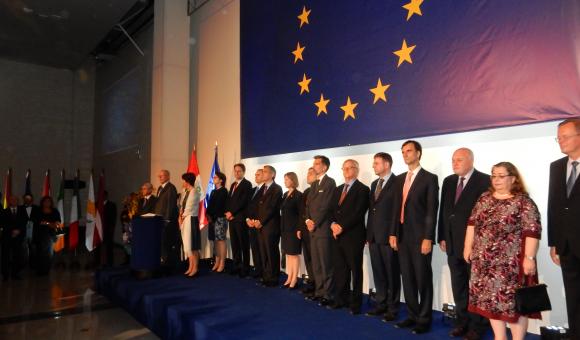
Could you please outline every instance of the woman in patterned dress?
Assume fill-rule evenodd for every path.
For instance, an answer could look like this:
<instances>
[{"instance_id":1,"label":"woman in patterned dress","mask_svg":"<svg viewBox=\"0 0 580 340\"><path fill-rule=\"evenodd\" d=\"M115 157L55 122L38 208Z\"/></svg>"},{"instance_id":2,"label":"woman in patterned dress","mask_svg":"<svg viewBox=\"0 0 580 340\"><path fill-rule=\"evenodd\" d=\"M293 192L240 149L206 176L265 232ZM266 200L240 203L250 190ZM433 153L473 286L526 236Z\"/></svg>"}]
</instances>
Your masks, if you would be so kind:
<instances>
[{"instance_id":1,"label":"woman in patterned dress","mask_svg":"<svg viewBox=\"0 0 580 340\"><path fill-rule=\"evenodd\" d=\"M215 262L212 271L220 273L224 271L225 267L225 260L227 256L226 236L228 225L225 215L226 201L229 193L225 187L226 183L226 176L220 172L216 172L213 178L215 188L211 193L206 213L210 224L208 239L214 241L215 255Z\"/></svg>"},{"instance_id":2,"label":"woman in patterned dress","mask_svg":"<svg viewBox=\"0 0 580 340\"><path fill-rule=\"evenodd\" d=\"M536 263L536 255L541 234L540 215L536 206L529 196L517 168L509 162L501 162L492 167L492 186L489 191L481 195L472 212L468 224L464 248L464 259L472 265L469 289L469 303L468 310L490 319L496 340L507 339L506 322L510 327L513 339L524 339L527 329L529 317L539 318L539 315L519 315L515 309L515 293L518 288L537 282Z\"/></svg>"}]
</instances>

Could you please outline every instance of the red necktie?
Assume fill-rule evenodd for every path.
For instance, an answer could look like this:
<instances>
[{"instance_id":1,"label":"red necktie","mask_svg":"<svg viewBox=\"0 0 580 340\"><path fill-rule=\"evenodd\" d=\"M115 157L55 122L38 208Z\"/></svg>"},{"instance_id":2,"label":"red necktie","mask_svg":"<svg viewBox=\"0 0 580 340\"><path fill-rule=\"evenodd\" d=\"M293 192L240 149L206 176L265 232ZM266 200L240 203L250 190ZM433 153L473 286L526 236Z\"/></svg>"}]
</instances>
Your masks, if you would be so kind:
<instances>
[{"instance_id":1,"label":"red necktie","mask_svg":"<svg viewBox=\"0 0 580 340\"><path fill-rule=\"evenodd\" d=\"M405 183L404 184L403 191L402 196L403 194L402 201L401 212L400 221L402 225L404 222L404 212L406 200L411 186L411 180L413 175L413 171L409 171L406 177Z\"/></svg>"},{"instance_id":2,"label":"red necktie","mask_svg":"<svg viewBox=\"0 0 580 340\"><path fill-rule=\"evenodd\" d=\"M339 201L339 205L341 205L343 202L347 194L348 189L349 185L347 184L345 184L344 188L341 194Z\"/></svg>"}]
</instances>

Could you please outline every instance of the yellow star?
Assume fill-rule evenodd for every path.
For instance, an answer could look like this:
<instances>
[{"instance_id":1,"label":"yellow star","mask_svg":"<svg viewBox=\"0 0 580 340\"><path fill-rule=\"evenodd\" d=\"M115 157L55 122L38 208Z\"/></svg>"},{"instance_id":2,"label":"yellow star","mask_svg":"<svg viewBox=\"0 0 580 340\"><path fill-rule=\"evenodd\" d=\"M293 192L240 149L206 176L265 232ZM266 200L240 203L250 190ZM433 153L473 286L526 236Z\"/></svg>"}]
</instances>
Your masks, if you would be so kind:
<instances>
[{"instance_id":1,"label":"yellow star","mask_svg":"<svg viewBox=\"0 0 580 340\"><path fill-rule=\"evenodd\" d=\"M305 46L302 46L301 48L299 41L297 44L296 51L295 49L292 53L295 57L294 63L295 65L298 60L303 60L302 54L305 48Z\"/></svg>"},{"instance_id":2,"label":"yellow star","mask_svg":"<svg viewBox=\"0 0 580 340\"><path fill-rule=\"evenodd\" d=\"M300 21L300 28L305 24L309 24L308 17L311 11L312 10L306 10L306 8L304 5L302 12L298 17L298 18Z\"/></svg>"},{"instance_id":3,"label":"yellow star","mask_svg":"<svg viewBox=\"0 0 580 340\"><path fill-rule=\"evenodd\" d=\"M404 38L401 49L394 52L393 53L399 57L397 68L405 61L406 61L412 65L411 52L415 49L416 45L411 46L407 46L406 40Z\"/></svg>"},{"instance_id":4,"label":"yellow star","mask_svg":"<svg viewBox=\"0 0 580 340\"><path fill-rule=\"evenodd\" d=\"M323 112L326 114L328 114L327 109L326 107L330 100L328 99L324 99L323 94L321 94L320 98L321 99L317 102L313 104L318 108L317 116L318 116Z\"/></svg>"},{"instance_id":5,"label":"yellow star","mask_svg":"<svg viewBox=\"0 0 580 340\"><path fill-rule=\"evenodd\" d=\"M416 15L422 16L422 13L420 7L424 0L411 0L409 3L403 6L401 6L407 10L408 10L407 19L407 21L411 18L413 14L418 14Z\"/></svg>"},{"instance_id":6,"label":"yellow star","mask_svg":"<svg viewBox=\"0 0 580 340\"><path fill-rule=\"evenodd\" d=\"M388 102L387 101L385 93L386 91L390 86L390 84L383 85L379 77L376 87L369 90L374 94L374 99L373 104L374 104L380 99L384 101L384 102Z\"/></svg>"},{"instance_id":7,"label":"yellow star","mask_svg":"<svg viewBox=\"0 0 580 340\"><path fill-rule=\"evenodd\" d=\"M301 95L304 91L309 92L309 87L308 87L312 79L311 78L307 78L305 74L304 73L302 81L298 82L298 84L300 87L300 93Z\"/></svg>"},{"instance_id":8,"label":"yellow star","mask_svg":"<svg viewBox=\"0 0 580 340\"><path fill-rule=\"evenodd\" d=\"M347 97L347 103L343 106L341 106L341 109L345 112L343 120L346 121L347 118L350 117L353 119L357 118L355 116L354 110L358 104L359 103L351 103L351 101L350 97Z\"/></svg>"}]
</instances>

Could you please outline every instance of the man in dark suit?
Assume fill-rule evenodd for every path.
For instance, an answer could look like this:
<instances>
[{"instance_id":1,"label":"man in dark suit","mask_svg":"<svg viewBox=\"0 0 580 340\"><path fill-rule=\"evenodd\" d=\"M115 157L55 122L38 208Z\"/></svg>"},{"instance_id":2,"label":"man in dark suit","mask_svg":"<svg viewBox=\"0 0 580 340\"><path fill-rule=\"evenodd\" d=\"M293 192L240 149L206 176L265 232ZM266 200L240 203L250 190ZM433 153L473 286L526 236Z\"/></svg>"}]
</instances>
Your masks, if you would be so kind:
<instances>
[{"instance_id":1,"label":"man in dark suit","mask_svg":"<svg viewBox=\"0 0 580 340\"><path fill-rule=\"evenodd\" d=\"M298 227L297 236L301 241L303 258L308 276L308 280L304 282L304 286L302 292L306 297L310 297L314 295L315 284L314 275L312 264L311 247L311 236L305 223L306 218L306 210L308 199L312 184L316 181L316 175L313 168L311 166L307 172L306 182L310 187L304 190L302 198L302 203L300 212L301 220Z\"/></svg>"},{"instance_id":2,"label":"man in dark suit","mask_svg":"<svg viewBox=\"0 0 580 340\"><path fill-rule=\"evenodd\" d=\"M259 235L259 239L260 251L262 259L263 285L269 287L278 286L280 270L280 251L279 247L280 237L280 208L282 200L282 188L274 182L276 171L272 166L266 165L263 169L263 179L264 183L258 193L259 199L257 210L257 217L253 224L258 231Z\"/></svg>"},{"instance_id":3,"label":"man in dark suit","mask_svg":"<svg viewBox=\"0 0 580 340\"><path fill-rule=\"evenodd\" d=\"M180 260L180 233L177 221L178 214L177 199L177 192L176 188L170 181L170 174L168 170L161 170L158 175L160 185L157 191L157 200L155 206L154 213L163 217L164 223L164 227L162 239L163 262L171 273L176 270Z\"/></svg>"},{"instance_id":4,"label":"man in dark suit","mask_svg":"<svg viewBox=\"0 0 580 340\"><path fill-rule=\"evenodd\" d=\"M398 221L399 214L394 207L396 200L396 176L391 171L393 159L389 153L380 152L375 155L373 161L373 167L375 174L380 177L372 182L369 198L369 208L366 239L368 243L376 293L376 307L368 312L368 316L384 315L384 321L392 321L396 319L399 310L400 300L400 271L398 255L389 245L389 232Z\"/></svg>"},{"instance_id":5,"label":"man in dark suit","mask_svg":"<svg viewBox=\"0 0 580 340\"><path fill-rule=\"evenodd\" d=\"M437 176L423 169L420 164L420 159L422 155L422 148L420 144L412 139L404 143L402 147L402 156L408 167L408 172L397 176L398 188L396 207L400 214L399 222L390 233L390 245L399 252L399 258L403 283L403 290L408 311L408 318L394 325L398 328L412 328L413 334L423 334L430 330L432 319L433 288L431 263L432 257L432 245L435 238L435 228L437 220L438 200L439 189Z\"/></svg>"},{"instance_id":6,"label":"man in dark suit","mask_svg":"<svg viewBox=\"0 0 580 340\"><path fill-rule=\"evenodd\" d=\"M453 153L452 160L452 166L454 174L447 177L443 180L438 228L438 242L442 251L447 253L457 317L453 330L448 334L452 337L462 336L468 340L478 340L487 328L486 319L479 315L467 312L470 271L470 265L463 259L463 253L467 222L476 203L481 194L488 190L491 184L489 175L477 171L473 166L474 160L473 152L467 148L460 148Z\"/></svg>"},{"instance_id":7,"label":"man in dark suit","mask_svg":"<svg viewBox=\"0 0 580 340\"><path fill-rule=\"evenodd\" d=\"M2 230L1 236L1 268L3 279L6 282L10 277L14 279L20 279L19 273L22 266L22 257L23 243L25 238L27 217L24 207L18 205L18 198L15 196L10 196L8 200L8 207L0 212L0 226Z\"/></svg>"},{"instance_id":8,"label":"man in dark suit","mask_svg":"<svg viewBox=\"0 0 580 340\"><path fill-rule=\"evenodd\" d=\"M257 208L260 197L258 194L263 183L262 176L263 178L263 169L257 169L255 175L256 187L253 188L247 208L246 215L246 225L248 226L249 234L249 241L252 254L252 260L254 268L252 275L253 278L262 278L262 258L259 243L259 235L258 231L254 226L254 222L257 218Z\"/></svg>"},{"instance_id":9,"label":"man in dark suit","mask_svg":"<svg viewBox=\"0 0 580 340\"><path fill-rule=\"evenodd\" d=\"M578 180L580 157L580 118L569 118L558 125L557 139L561 152L567 156L551 163L550 172L548 203L548 243L552 260L557 265L561 266L563 278L569 327L571 332L570 339L580 339L580 230L579 226L580 216L580 185Z\"/></svg>"},{"instance_id":10,"label":"man in dark suit","mask_svg":"<svg viewBox=\"0 0 580 340\"><path fill-rule=\"evenodd\" d=\"M32 194L25 194L23 197L23 206L26 213L27 219L26 224L25 247L27 251L28 257L28 261L30 268L36 268L36 251L34 247L33 236L34 224L40 211L38 206L33 204L34 200Z\"/></svg>"},{"instance_id":11,"label":"man in dark suit","mask_svg":"<svg viewBox=\"0 0 580 340\"><path fill-rule=\"evenodd\" d=\"M332 200L336 186L335 180L326 175L330 165L330 160L325 156L318 155L314 157L313 168L318 178L311 187L306 208L306 219L305 223L310 234L311 238L312 262L315 281L315 291L314 296L306 298L314 301L318 301L319 305L324 306L329 305L332 299L332 295L334 290L331 245L332 233L330 227L330 216L332 204Z\"/></svg>"},{"instance_id":12,"label":"man in dark suit","mask_svg":"<svg viewBox=\"0 0 580 340\"><path fill-rule=\"evenodd\" d=\"M335 289L333 303L327 307L331 309L336 309L348 306L351 315L359 315L362 303L363 261L363 254L366 233L365 228L365 216L368 206L369 188L358 180L359 165L356 160L348 159L343 164L342 169L345 183L336 188L332 202L331 221L333 256ZM351 281L353 289L351 294Z\"/></svg>"},{"instance_id":13,"label":"man in dark suit","mask_svg":"<svg viewBox=\"0 0 580 340\"><path fill-rule=\"evenodd\" d=\"M233 275L239 274L240 277L244 277L248 274L249 268L249 258L250 254L249 237L249 232L245 222L247 207L252 194L252 186L250 182L244 178L246 169L244 164L240 163L234 165L234 173L235 181L231 184L225 210L225 216L229 223L230 240L232 249L233 259L233 268L230 273Z\"/></svg>"},{"instance_id":14,"label":"man in dark suit","mask_svg":"<svg viewBox=\"0 0 580 340\"><path fill-rule=\"evenodd\" d=\"M153 213L155 209L156 203L157 198L152 195L153 187L151 183L147 182L142 185L140 190L141 194L141 197L138 202L138 207L136 215L140 216L144 214Z\"/></svg>"},{"instance_id":15,"label":"man in dark suit","mask_svg":"<svg viewBox=\"0 0 580 340\"><path fill-rule=\"evenodd\" d=\"M105 259L101 262L107 266L113 266L114 260L113 256L114 242L115 229L117 220L117 209L116 204L108 199L108 192L104 190L103 217L103 246L105 251L104 254Z\"/></svg>"}]
</instances>

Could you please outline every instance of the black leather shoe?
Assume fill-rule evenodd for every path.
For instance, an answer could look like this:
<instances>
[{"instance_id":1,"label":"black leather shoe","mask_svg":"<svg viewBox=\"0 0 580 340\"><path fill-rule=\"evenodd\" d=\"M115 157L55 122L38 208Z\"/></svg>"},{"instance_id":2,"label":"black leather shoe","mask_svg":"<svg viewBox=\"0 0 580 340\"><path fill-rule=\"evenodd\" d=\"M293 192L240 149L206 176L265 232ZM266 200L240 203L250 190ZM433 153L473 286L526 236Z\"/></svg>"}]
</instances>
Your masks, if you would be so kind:
<instances>
[{"instance_id":1,"label":"black leather shoe","mask_svg":"<svg viewBox=\"0 0 580 340\"><path fill-rule=\"evenodd\" d=\"M473 330L470 330L464 334L463 339L466 340L479 340L481 339L481 335L477 332Z\"/></svg>"},{"instance_id":2,"label":"black leather shoe","mask_svg":"<svg viewBox=\"0 0 580 340\"><path fill-rule=\"evenodd\" d=\"M318 304L320 306L327 306L333 303L332 302L332 301L325 298L324 298L320 299L320 300Z\"/></svg>"},{"instance_id":3,"label":"black leather shoe","mask_svg":"<svg viewBox=\"0 0 580 340\"><path fill-rule=\"evenodd\" d=\"M468 330L464 327L460 326L454 328L449 332L449 336L452 337L459 337L464 335L467 331Z\"/></svg>"},{"instance_id":4,"label":"black leather shoe","mask_svg":"<svg viewBox=\"0 0 580 340\"><path fill-rule=\"evenodd\" d=\"M305 286L307 287L302 288L301 292L304 294L309 294L314 293L314 291L313 287L309 286Z\"/></svg>"},{"instance_id":5,"label":"black leather shoe","mask_svg":"<svg viewBox=\"0 0 580 340\"><path fill-rule=\"evenodd\" d=\"M251 274L252 278L256 278L256 279L261 277L262 275L262 273L258 272L254 272Z\"/></svg>"},{"instance_id":6,"label":"black leather shoe","mask_svg":"<svg viewBox=\"0 0 580 340\"><path fill-rule=\"evenodd\" d=\"M343 305L345 304L340 303L335 301L335 302L332 303L326 306L326 308L332 310L340 309L346 306Z\"/></svg>"},{"instance_id":7,"label":"black leather shoe","mask_svg":"<svg viewBox=\"0 0 580 340\"><path fill-rule=\"evenodd\" d=\"M418 325L412 329L412 333L415 334L423 334L428 332L430 327L426 325Z\"/></svg>"},{"instance_id":8,"label":"black leather shoe","mask_svg":"<svg viewBox=\"0 0 580 340\"><path fill-rule=\"evenodd\" d=\"M410 319L405 319L407 320L404 320L395 324L394 327L397 328L410 328L415 326L416 324L416 322Z\"/></svg>"},{"instance_id":9,"label":"black leather shoe","mask_svg":"<svg viewBox=\"0 0 580 340\"><path fill-rule=\"evenodd\" d=\"M372 309L365 313L366 316L376 316L384 314L386 311L386 309L385 308L377 307L373 309Z\"/></svg>"},{"instance_id":10,"label":"black leather shoe","mask_svg":"<svg viewBox=\"0 0 580 340\"><path fill-rule=\"evenodd\" d=\"M351 315L357 315L361 314L361 308L359 307L350 307L350 310L349 311Z\"/></svg>"},{"instance_id":11,"label":"black leather shoe","mask_svg":"<svg viewBox=\"0 0 580 340\"><path fill-rule=\"evenodd\" d=\"M389 311L387 312L385 312L385 313L382 320L385 322L390 322L396 320L397 316L397 314Z\"/></svg>"},{"instance_id":12,"label":"black leather shoe","mask_svg":"<svg viewBox=\"0 0 580 340\"><path fill-rule=\"evenodd\" d=\"M321 298L314 295L309 296L305 297L305 301L306 300L317 302L320 300L321 300Z\"/></svg>"}]
</instances>

